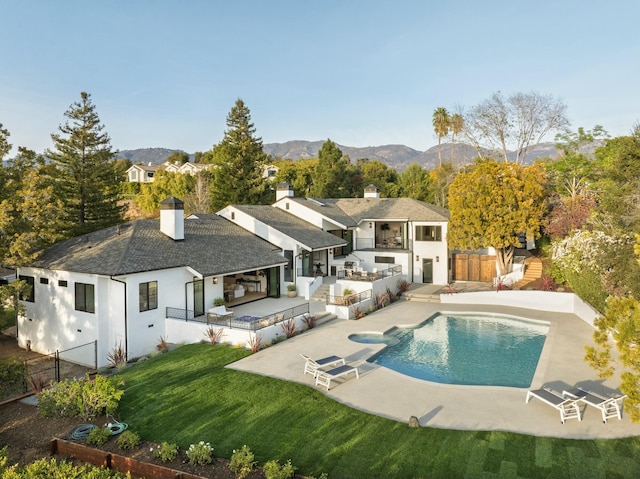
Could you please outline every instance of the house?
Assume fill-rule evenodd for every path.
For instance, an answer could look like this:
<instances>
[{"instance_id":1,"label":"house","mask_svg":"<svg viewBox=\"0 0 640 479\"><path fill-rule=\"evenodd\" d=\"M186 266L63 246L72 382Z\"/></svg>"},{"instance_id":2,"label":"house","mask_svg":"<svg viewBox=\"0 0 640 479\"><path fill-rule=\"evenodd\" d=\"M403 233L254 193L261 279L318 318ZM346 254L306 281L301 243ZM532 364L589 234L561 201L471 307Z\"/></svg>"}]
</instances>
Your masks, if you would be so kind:
<instances>
[{"instance_id":1,"label":"house","mask_svg":"<svg viewBox=\"0 0 640 479\"><path fill-rule=\"evenodd\" d=\"M451 258L446 241L449 216L448 210L409 198L381 198L377 188L371 184L367 187L363 198L343 198L319 199L294 197L291 185L287 183L277 185L277 197L273 206L301 219L322 231L344 240L344 245L336 245L327 252L309 252L309 260L304 254L295 267L306 276L311 272L306 263L320 263L323 267L323 274L335 275L347 263L355 262L365 269L380 268L390 265L400 265L408 280L419 283L449 284L451 276Z\"/></svg>"},{"instance_id":2,"label":"house","mask_svg":"<svg viewBox=\"0 0 640 479\"><path fill-rule=\"evenodd\" d=\"M23 298L26 314L17 319L18 346L46 354L66 350L64 358L82 364L92 365L96 357L98 367L108 365L108 353L121 346L129 358L149 354L173 326L168 318L176 322L204 315L215 299L223 296L227 277L237 282L251 284L265 296L279 296L282 284L282 270L288 263L278 248L220 216L211 214L184 218L184 205L179 199L171 198L161 202L160 220L140 220L108 228L51 245L32 266L19 268L19 277L33 286L30 295Z\"/></svg>"},{"instance_id":3,"label":"house","mask_svg":"<svg viewBox=\"0 0 640 479\"><path fill-rule=\"evenodd\" d=\"M0 266L0 285L4 285L8 284L12 282L16 279L16 271L13 269L5 268Z\"/></svg>"},{"instance_id":4,"label":"house","mask_svg":"<svg viewBox=\"0 0 640 479\"><path fill-rule=\"evenodd\" d=\"M128 182L133 182L144 183L153 182L155 174L158 170L163 169L169 172L183 174L189 174L193 176L200 172L212 167L214 165L208 164L191 163L189 162L183 164L178 162L174 163L165 162L161 165L153 165L150 163L146 165L137 164L130 167L126 172Z\"/></svg>"},{"instance_id":5,"label":"house","mask_svg":"<svg viewBox=\"0 0 640 479\"><path fill-rule=\"evenodd\" d=\"M270 181L274 180L276 176L280 169L280 168L272 164L268 164L270 165L263 165L262 168L262 178L266 180L270 180Z\"/></svg>"},{"instance_id":6,"label":"house","mask_svg":"<svg viewBox=\"0 0 640 479\"><path fill-rule=\"evenodd\" d=\"M155 173L162 166L156 165L152 165L150 162L148 165L140 164L133 165L128 169L126 170L127 178L127 182L133 182L144 183L153 182L153 180Z\"/></svg>"},{"instance_id":7,"label":"house","mask_svg":"<svg viewBox=\"0 0 640 479\"><path fill-rule=\"evenodd\" d=\"M80 236L51 246L31 266L19 268L18 276L33 287L30 295L22 299L27 312L18 319L18 345L46 354L64 350L64 359L90 365L96 357L98 368L108 364L108 354L121 346L129 359L153 352L160 339L171 335L170 341L199 341L208 322L207 311L218 297L228 302L279 296L287 284L296 284L299 295L309 299L322 284L325 275L338 276L338 281L330 286L330 296L340 296L346 287L371 298L397 284L398 279L427 283L448 284L450 276L450 256L446 243L448 210L407 198L380 198L376 187L367 187L364 198L320 199L294 197L291 185L284 183L277 186L277 199L273 205L229 205L217 214L205 214L184 218L184 204L176 198L169 198L160 204L160 220L139 220ZM350 280L344 272L351 268L363 274L355 281ZM351 317L347 307L338 317ZM246 333L235 344L245 344ZM276 324L268 322L274 336Z\"/></svg>"}]
</instances>

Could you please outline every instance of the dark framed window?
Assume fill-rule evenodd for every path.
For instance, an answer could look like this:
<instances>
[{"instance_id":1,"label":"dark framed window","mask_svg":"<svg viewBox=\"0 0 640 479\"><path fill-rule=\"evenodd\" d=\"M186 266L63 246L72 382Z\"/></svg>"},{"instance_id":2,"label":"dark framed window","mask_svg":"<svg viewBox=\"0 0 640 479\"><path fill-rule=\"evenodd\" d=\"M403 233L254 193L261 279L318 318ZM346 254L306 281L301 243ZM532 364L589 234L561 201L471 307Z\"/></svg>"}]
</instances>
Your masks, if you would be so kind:
<instances>
[{"instance_id":1,"label":"dark framed window","mask_svg":"<svg viewBox=\"0 0 640 479\"><path fill-rule=\"evenodd\" d=\"M420 225L416 225L415 230L415 241L442 241L442 226Z\"/></svg>"},{"instance_id":2,"label":"dark framed window","mask_svg":"<svg viewBox=\"0 0 640 479\"><path fill-rule=\"evenodd\" d=\"M94 284L89 284L75 282L75 309L79 311L87 312L91 313L95 313L95 311Z\"/></svg>"},{"instance_id":3,"label":"dark framed window","mask_svg":"<svg viewBox=\"0 0 640 479\"><path fill-rule=\"evenodd\" d=\"M139 283L139 308L140 312L156 309L158 308L157 297L157 281L151 281L153 282Z\"/></svg>"},{"instance_id":4,"label":"dark framed window","mask_svg":"<svg viewBox=\"0 0 640 479\"><path fill-rule=\"evenodd\" d=\"M44 277L41 277L39 281L40 281L40 284L45 284L45 285L49 284L49 279Z\"/></svg>"},{"instance_id":5,"label":"dark framed window","mask_svg":"<svg viewBox=\"0 0 640 479\"><path fill-rule=\"evenodd\" d=\"M375 263L383 263L394 264L395 260L395 258L394 257L380 256L375 256L374 259Z\"/></svg>"},{"instance_id":6,"label":"dark framed window","mask_svg":"<svg viewBox=\"0 0 640 479\"><path fill-rule=\"evenodd\" d=\"M65 280L58 280L58 286L62 287L66 287L68 286L68 282Z\"/></svg>"},{"instance_id":7,"label":"dark framed window","mask_svg":"<svg viewBox=\"0 0 640 479\"><path fill-rule=\"evenodd\" d=\"M35 302L34 284L35 284L33 276L27 276L19 275L19 279L24 281L28 284L30 288L29 292L20 296L21 300L29 302Z\"/></svg>"}]
</instances>

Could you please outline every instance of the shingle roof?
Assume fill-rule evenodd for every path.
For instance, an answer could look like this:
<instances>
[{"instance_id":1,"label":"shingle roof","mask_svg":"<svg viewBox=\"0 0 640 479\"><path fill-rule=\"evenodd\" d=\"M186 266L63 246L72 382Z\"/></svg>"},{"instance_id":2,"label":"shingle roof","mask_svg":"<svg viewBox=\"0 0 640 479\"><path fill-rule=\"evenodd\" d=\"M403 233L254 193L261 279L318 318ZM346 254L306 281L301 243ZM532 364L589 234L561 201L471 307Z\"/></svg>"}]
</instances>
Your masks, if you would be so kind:
<instances>
[{"instance_id":1,"label":"shingle roof","mask_svg":"<svg viewBox=\"0 0 640 479\"><path fill-rule=\"evenodd\" d=\"M319 199L287 198L301 204L315 211L340 224L350 227L355 226L364 220L403 219L410 221L449 221L449 210L410 198L337 198Z\"/></svg>"},{"instance_id":2,"label":"shingle roof","mask_svg":"<svg viewBox=\"0 0 640 479\"><path fill-rule=\"evenodd\" d=\"M32 266L58 270L106 275L120 275L178 267L190 267L204 276L211 276L287 263L276 247L220 216L207 214L193 219L185 219L184 241L175 241L160 232L159 220L140 220L104 229L55 244L46 250Z\"/></svg>"},{"instance_id":3,"label":"shingle roof","mask_svg":"<svg viewBox=\"0 0 640 479\"><path fill-rule=\"evenodd\" d=\"M342 246L348 244L345 240L330 233L328 233L297 217L281 209L265 205L232 205L237 209L247 214L261 222L279 231L300 243L314 250Z\"/></svg>"}]
</instances>

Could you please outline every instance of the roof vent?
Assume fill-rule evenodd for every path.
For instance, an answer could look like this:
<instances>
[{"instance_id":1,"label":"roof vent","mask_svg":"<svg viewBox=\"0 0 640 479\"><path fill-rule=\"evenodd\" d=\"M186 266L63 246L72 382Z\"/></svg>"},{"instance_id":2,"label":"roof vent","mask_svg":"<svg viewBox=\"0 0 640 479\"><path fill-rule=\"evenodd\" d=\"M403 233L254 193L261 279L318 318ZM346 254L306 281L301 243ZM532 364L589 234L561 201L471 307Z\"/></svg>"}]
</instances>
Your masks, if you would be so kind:
<instances>
[{"instance_id":1,"label":"roof vent","mask_svg":"<svg viewBox=\"0 0 640 479\"><path fill-rule=\"evenodd\" d=\"M380 198L380 195L379 190L375 185L371 184L367 186L366 186L364 190L364 198Z\"/></svg>"}]
</instances>

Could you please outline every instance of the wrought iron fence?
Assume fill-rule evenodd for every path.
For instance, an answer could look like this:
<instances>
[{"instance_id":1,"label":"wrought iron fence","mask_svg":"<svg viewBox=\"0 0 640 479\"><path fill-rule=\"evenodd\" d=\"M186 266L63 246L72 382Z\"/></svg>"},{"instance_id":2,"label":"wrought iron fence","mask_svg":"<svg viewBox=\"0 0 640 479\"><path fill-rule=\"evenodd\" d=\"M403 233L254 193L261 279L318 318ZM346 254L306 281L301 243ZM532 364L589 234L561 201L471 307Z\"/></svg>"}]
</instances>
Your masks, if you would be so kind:
<instances>
[{"instance_id":1,"label":"wrought iron fence","mask_svg":"<svg viewBox=\"0 0 640 479\"><path fill-rule=\"evenodd\" d=\"M170 318L222 326L230 328L250 330L254 331L309 313L309 303L304 303L300 305L263 316L254 316L250 315L236 316L232 314L228 315L207 314L195 317L194 311L176 308L167 308L167 318Z\"/></svg>"},{"instance_id":2,"label":"wrought iron fence","mask_svg":"<svg viewBox=\"0 0 640 479\"><path fill-rule=\"evenodd\" d=\"M341 306L350 306L372 298L372 294L373 290L371 289L365 291L348 295L336 296L338 295L326 295L326 304L331 304Z\"/></svg>"},{"instance_id":3,"label":"wrought iron fence","mask_svg":"<svg viewBox=\"0 0 640 479\"><path fill-rule=\"evenodd\" d=\"M389 268L374 272L362 271L341 270L337 271L337 279L361 281L374 281L388 277L402 274L402 265L394 265Z\"/></svg>"},{"instance_id":4,"label":"wrought iron fence","mask_svg":"<svg viewBox=\"0 0 640 479\"><path fill-rule=\"evenodd\" d=\"M23 389L24 393L35 392L43 386L52 382L58 382L64 379L84 376L85 374L97 371L97 340L95 341L64 350L57 350L52 354L35 357L24 360L25 370L25 375L23 383ZM69 360L75 356L78 357L85 357L94 364L90 365L86 360L82 364Z\"/></svg>"}]
</instances>

